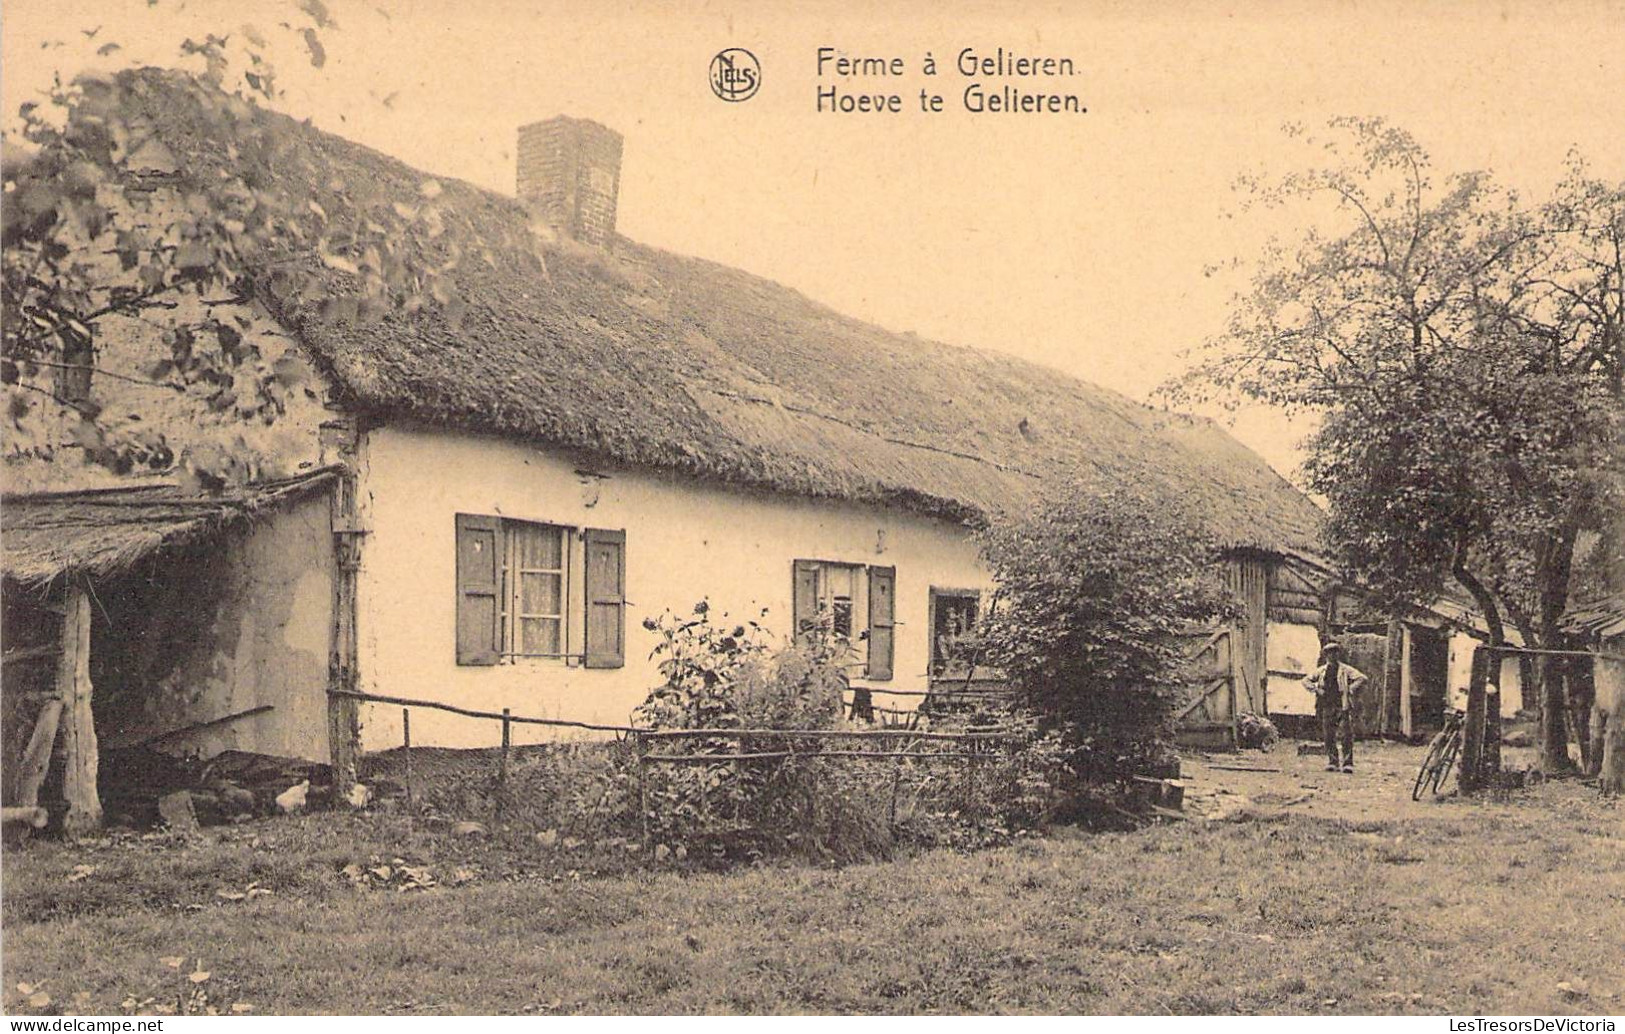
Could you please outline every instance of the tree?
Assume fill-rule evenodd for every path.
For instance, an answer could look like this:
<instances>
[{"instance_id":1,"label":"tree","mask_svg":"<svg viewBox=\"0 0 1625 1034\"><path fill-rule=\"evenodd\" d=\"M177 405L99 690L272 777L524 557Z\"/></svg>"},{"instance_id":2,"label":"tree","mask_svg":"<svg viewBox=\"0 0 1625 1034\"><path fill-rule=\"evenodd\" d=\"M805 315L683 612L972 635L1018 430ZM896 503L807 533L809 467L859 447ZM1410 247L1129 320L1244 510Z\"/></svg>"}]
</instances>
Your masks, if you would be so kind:
<instances>
[{"instance_id":1,"label":"tree","mask_svg":"<svg viewBox=\"0 0 1625 1034\"><path fill-rule=\"evenodd\" d=\"M372 318L393 307L458 306L449 278L456 261L425 259L440 224L436 182L425 182L421 204L409 206L369 196L367 183L340 184L343 208L329 211L266 172L293 143L292 123L263 116L281 97L270 55L275 46L251 25L180 43L180 57L194 68L163 74L164 84L184 87L184 110L153 111L156 70L80 74L19 107L21 144L8 140L0 288L0 378L7 394L8 461L54 461L73 453L117 475L145 469L177 473L213 486L262 474L269 459L257 446L254 429L272 425L315 392L311 371L284 335L278 317L319 305L354 319ZM326 61L321 35L337 28L321 0L302 0L303 22L281 24L289 44L319 69ZM199 164L169 147L158 122L177 122L217 160ZM347 289L332 290L333 272L349 277ZM97 54L112 55L118 44L102 40ZM162 104L180 95L166 88Z\"/></svg>"},{"instance_id":2,"label":"tree","mask_svg":"<svg viewBox=\"0 0 1625 1034\"><path fill-rule=\"evenodd\" d=\"M1074 769L1085 778L1122 778L1162 751L1171 732L1172 711L1185 689L1186 637L1234 613L1234 601L1218 577L1217 550L1197 519L1166 500L1155 500L1128 486L1102 494L1076 485L1052 489L1032 511L998 517L979 533L980 547L999 585L999 607L992 608L982 631L987 651L1019 686L1050 729L1060 730L1074 752Z\"/></svg>"},{"instance_id":3,"label":"tree","mask_svg":"<svg viewBox=\"0 0 1625 1034\"><path fill-rule=\"evenodd\" d=\"M1427 601L1453 581L1469 591L1485 618L1490 647L1504 646L1507 614L1533 645L1554 645L1570 579L1576 534L1600 519L1600 466L1608 463L1619 408L1608 392L1609 352L1587 306L1562 303L1566 292L1589 299L1608 291L1599 266L1574 254L1598 245L1575 230L1605 208L1608 192L1586 193L1588 216L1559 219L1555 209L1530 210L1480 172L1434 179L1427 154L1410 136L1377 120L1335 120L1325 168L1245 186L1248 200L1271 206L1304 206L1305 219L1325 219L1329 199L1334 232L1306 231L1292 246L1274 246L1262 260L1250 288L1236 299L1226 332L1204 346L1198 364L1166 392L1175 398L1245 397L1320 414L1320 427L1307 441L1306 482L1329 502L1328 544L1348 572L1391 605ZM1568 764L1560 703L1546 697L1545 764L1550 769ZM1476 706L1484 674L1472 686Z\"/></svg>"}]
</instances>

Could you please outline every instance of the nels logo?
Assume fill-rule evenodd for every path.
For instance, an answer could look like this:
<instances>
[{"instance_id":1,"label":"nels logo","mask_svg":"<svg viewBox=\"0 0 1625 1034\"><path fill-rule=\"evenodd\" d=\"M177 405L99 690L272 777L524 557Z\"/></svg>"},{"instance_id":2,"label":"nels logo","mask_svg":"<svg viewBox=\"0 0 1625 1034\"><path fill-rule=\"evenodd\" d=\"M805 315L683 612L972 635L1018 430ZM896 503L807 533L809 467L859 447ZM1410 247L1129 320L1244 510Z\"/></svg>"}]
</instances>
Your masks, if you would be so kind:
<instances>
[{"instance_id":1,"label":"nels logo","mask_svg":"<svg viewBox=\"0 0 1625 1034\"><path fill-rule=\"evenodd\" d=\"M711 61L709 76L711 88L717 97L728 102L742 102L754 96L761 84L761 69L756 57L749 51L742 48L728 48L718 53Z\"/></svg>"}]
</instances>

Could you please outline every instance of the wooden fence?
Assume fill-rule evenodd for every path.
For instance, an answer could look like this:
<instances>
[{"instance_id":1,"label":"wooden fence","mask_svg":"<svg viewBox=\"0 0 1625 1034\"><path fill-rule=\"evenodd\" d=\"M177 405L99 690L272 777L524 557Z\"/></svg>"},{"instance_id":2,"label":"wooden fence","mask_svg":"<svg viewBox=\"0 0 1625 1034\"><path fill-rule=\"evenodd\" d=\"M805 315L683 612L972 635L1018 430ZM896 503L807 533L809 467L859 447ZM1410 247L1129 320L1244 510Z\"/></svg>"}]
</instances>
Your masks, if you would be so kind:
<instances>
[{"instance_id":1,"label":"wooden fence","mask_svg":"<svg viewBox=\"0 0 1625 1034\"><path fill-rule=\"evenodd\" d=\"M904 761L946 761L967 764L972 775L980 765L996 758L1000 750L1016 747L1031 740L1031 731L1018 725L980 725L953 732L885 727L862 729L709 728L667 729L573 721L515 714L510 710L486 711L440 702L346 690L331 690L329 695L360 702L402 706L404 786L409 811L416 808L411 735L411 710L421 708L500 723L500 745L495 771L497 819L501 820L511 775L512 727L517 724L606 733L631 743L635 755L640 817L646 841L650 831L649 770L652 765L717 765L729 768L737 780L742 765L766 765L829 759L856 761L889 761L892 765L892 818L895 822L897 784ZM699 750L684 753L676 746L687 741L701 741Z\"/></svg>"}]
</instances>

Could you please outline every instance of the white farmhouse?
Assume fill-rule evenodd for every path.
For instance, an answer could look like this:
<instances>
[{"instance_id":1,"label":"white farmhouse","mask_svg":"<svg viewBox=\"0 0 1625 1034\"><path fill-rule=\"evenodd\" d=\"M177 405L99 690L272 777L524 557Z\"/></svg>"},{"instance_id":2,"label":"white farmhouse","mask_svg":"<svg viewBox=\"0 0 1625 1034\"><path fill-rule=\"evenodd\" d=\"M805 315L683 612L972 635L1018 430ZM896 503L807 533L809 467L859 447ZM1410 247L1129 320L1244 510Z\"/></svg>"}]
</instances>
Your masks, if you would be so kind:
<instances>
[{"instance_id":1,"label":"white farmhouse","mask_svg":"<svg viewBox=\"0 0 1625 1034\"><path fill-rule=\"evenodd\" d=\"M310 418L303 473L216 497L158 484L10 498L5 553L9 603L39 603L44 640L85 625L90 657L81 675L103 745L155 744L174 752L260 751L323 760L357 720L364 751L400 744L400 708L328 701L330 687L594 723L623 723L659 679L642 619L706 599L711 608L786 633L821 606L861 645L853 681L885 706L913 707L944 671L944 633L973 616L991 585L968 530L983 515L1028 504L1048 478L1195 501L1232 550L1231 577L1249 610L1218 670L1228 688L1197 710L1220 728L1239 710L1267 711L1266 624L1316 624L1317 611L1275 599L1287 558L1315 548L1322 515L1310 501L1214 423L1145 407L1118 394L1016 358L885 331L746 272L636 244L614 231L623 141L606 127L562 117L520 129L517 198L431 177L393 159L271 112L242 110L236 144L199 132L196 112L222 102L191 82L147 70L121 78L120 111L174 156L160 185L183 192L188 178L242 174L334 223L365 220L374 205L415 212L432 193L434 226L421 260L449 269L450 301L360 315L343 264L311 262L326 296L279 299L271 269L262 295L277 326L323 377L322 434ZM424 711L413 717L414 744L491 746L491 724Z\"/></svg>"}]
</instances>

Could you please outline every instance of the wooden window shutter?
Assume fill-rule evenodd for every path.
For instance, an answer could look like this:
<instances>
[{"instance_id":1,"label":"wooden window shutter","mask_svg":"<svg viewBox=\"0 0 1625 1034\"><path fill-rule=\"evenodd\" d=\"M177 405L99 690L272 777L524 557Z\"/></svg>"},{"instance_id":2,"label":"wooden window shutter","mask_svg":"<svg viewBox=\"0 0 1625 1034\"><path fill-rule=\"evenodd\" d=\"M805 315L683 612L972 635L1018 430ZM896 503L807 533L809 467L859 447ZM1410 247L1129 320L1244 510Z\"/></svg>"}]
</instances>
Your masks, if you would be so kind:
<instances>
[{"instance_id":1,"label":"wooden window shutter","mask_svg":"<svg viewBox=\"0 0 1625 1034\"><path fill-rule=\"evenodd\" d=\"M585 532L585 588L586 606L584 664L586 668L619 668L625 665L625 531L588 528Z\"/></svg>"},{"instance_id":2,"label":"wooden window shutter","mask_svg":"<svg viewBox=\"0 0 1625 1034\"><path fill-rule=\"evenodd\" d=\"M892 679L894 668L895 638L895 567L872 566L868 570L869 627L867 677L878 680Z\"/></svg>"},{"instance_id":3,"label":"wooden window shutter","mask_svg":"<svg viewBox=\"0 0 1625 1034\"><path fill-rule=\"evenodd\" d=\"M501 609L499 602L502 575L500 559L501 535L500 519L492 517L457 514L456 519L456 561L457 607L456 660L458 665L496 665L501 654Z\"/></svg>"},{"instance_id":4,"label":"wooden window shutter","mask_svg":"<svg viewBox=\"0 0 1625 1034\"><path fill-rule=\"evenodd\" d=\"M792 629L794 638L799 640L816 624L818 617L818 567L814 561L796 560L793 567Z\"/></svg>"}]
</instances>

